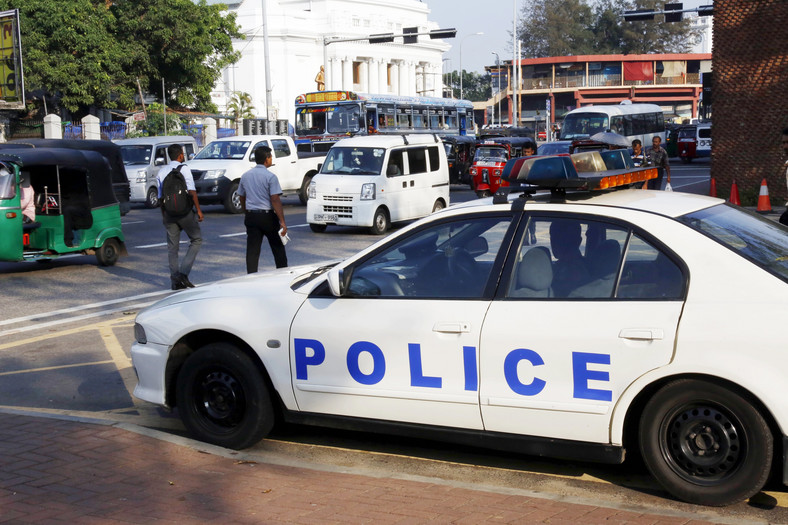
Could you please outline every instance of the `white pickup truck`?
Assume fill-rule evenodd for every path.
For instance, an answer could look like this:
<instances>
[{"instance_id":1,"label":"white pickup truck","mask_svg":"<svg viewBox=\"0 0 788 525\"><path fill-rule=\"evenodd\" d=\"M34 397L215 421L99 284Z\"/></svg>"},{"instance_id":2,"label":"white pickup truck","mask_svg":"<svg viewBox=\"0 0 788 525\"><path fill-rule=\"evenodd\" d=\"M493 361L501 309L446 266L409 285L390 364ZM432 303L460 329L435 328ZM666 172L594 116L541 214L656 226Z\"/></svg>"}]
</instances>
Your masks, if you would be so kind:
<instances>
[{"instance_id":1,"label":"white pickup truck","mask_svg":"<svg viewBox=\"0 0 788 525\"><path fill-rule=\"evenodd\" d=\"M277 175L284 195L298 194L302 203L306 204L308 188L313 176L318 172L325 157L325 153L298 153L294 143L290 136L268 135L244 135L218 139L209 143L191 160L186 163L192 172L200 204L221 203L229 213L241 213L242 209L237 191L241 175L256 165L253 153L258 146L267 146L272 149L273 163L270 170Z\"/></svg>"}]
</instances>

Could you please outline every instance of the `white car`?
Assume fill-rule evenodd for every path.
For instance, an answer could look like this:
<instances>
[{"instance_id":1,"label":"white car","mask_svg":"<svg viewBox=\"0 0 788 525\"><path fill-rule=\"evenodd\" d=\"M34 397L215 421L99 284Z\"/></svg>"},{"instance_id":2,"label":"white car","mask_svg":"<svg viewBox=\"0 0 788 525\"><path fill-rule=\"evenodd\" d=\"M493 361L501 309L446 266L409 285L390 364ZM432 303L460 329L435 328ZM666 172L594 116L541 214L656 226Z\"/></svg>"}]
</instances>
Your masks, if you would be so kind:
<instances>
[{"instance_id":1,"label":"white car","mask_svg":"<svg viewBox=\"0 0 788 525\"><path fill-rule=\"evenodd\" d=\"M187 428L197 439L232 448L248 447L267 435L278 413L288 421L435 437L529 454L614 463L639 450L652 474L677 498L705 505L724 505L745 499L759 491L772 471L785 481L788 422L788 346L784 329L788 313L788 229L715 198L658 191L625 189L563 196L484 200L451 208L414 223L344 261L323 266L292 268L238 278L174 294L138 314L131 357L140 381L133 394L142 400L177 408ZM589 179L597 186L633 183L655 169L637 169ZM538 180L538 166L570 162L568 157L531 158L530 183ZM577 173L570 173L569 186L579 186ZM549 178L541 185L562 184Z\"/></svg>"}]
</instances>

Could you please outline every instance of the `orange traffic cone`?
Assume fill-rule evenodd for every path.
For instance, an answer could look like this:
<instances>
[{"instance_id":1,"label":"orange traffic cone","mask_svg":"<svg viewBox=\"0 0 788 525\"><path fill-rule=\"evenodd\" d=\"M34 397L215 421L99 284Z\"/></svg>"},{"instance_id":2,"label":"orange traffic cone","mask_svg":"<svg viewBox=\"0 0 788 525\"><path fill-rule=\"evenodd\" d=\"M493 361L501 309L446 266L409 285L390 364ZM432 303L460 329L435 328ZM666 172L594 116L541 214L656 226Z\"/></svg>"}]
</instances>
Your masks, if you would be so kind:
<instances>
[{"instance_id":1,"label":"orange traffic cone","mask_svg":"<svg viewBox=\"0 0 788 525\"><path fill-rule=\"evenodd\" d=\"M717 195L716 182L714 178L710 178L710 191L709 195L712 197L717 197Z\"/></svg>"},{"instance_id":2,"label":"orange traffic cone","mask_svg":"<svg viewBox=\"0 0 788 525\"><path fill-rule=\"evenodd\" d=\"M761 213L767 213L772 211L772 207L771 207L766 178L764 178L761 183L758 202L757 207L757 211Z\"/></svg>"},{"instance_id":3,"label":"orange traffic cone","mask_svg":"<svg viewBox=\"0 0 788 525\"><path fill-rule=\"evenodd\" d=\"M729 202L735 205L741 205L739 194L738 187L735 181L735 179L732 184L730 198L729 197Z\"/></svg>"}]
</instances>

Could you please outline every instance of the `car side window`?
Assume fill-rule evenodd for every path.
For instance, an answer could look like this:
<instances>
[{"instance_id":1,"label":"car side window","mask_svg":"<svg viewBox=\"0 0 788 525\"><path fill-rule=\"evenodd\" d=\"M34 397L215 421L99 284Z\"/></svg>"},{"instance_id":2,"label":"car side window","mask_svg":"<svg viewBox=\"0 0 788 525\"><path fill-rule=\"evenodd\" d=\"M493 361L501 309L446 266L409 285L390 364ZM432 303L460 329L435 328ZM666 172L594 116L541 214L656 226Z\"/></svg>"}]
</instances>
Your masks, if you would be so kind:
<instances>
[{"instance_id":1,"label":"car side window","mask_svg":"<svg viewBox=\"0 0 788 525\"><path fill-rule=\"evenodd\" d=\"M427 147L427 149L429 160L430 168L429 166L430 171L436 171L441 168L440 163L440 158L439 151L437 146Z\"/></svg>"},{"instance_id":2,"label":"car side window","mask_svg":"<svg viewBox=\"0 0 788 525\"><path fill-rule=\"evenodd\" d=\"M167 164L167 160L166 147L156 147L155 151L155 155L154 159L163 159Z\"/></svg>"},{"instance_id":3,"label":"car side window","mask_svg":"<svg viewBox=\"0 0 788 525\"><path fill-rule=\"evenodd\" d=\"M420 147L415 148L410 148L407 150L408 154L409 174L415 174L424 173L427 171L426 148Z\"/></svg>"},{"instance_id":4,"label":"car side window","mask_svg":"<svg viewBox=\"0 0 788 525\"><path fill-rule=\"evenodd\" d=\"M350 296L361 297L408 298L412 299L453 298L478 299L482 298L504 238L511 221L510 215L509 216L478 217L442 223L417 232L397 242L353 268L349 286Z\"/></svg>"},{"instance_id":5,"label":"car side window","mask_svg":"<svg viewBox=\"0 0 788 525\"><path fill-rule=\"evenodd\" d=\"M593 299L600 300L623 299L681 299L684 294L684 278L680 267L667 255L638 235L621 225L572 217L531 217L524 231L509 278L506 297L516 299Z\"/></svg>"},{"instance_id":6,"label":"car side window","mask_svg":"<svg viewBox=\"0 0 788 525\"><path fill-rule=\"evenodd\" d=\"M625 299L647 299L680 300L684 297L685 280L680 267L667 255L639 236L633 235L628 246L618 290L617 297Z\"/></svg>"},{"instance_id":7,"label":"car side window","mask_svg":"<svg viewBox=\"0 0 788 525\"><path fill-rule=\"evenodd\" d=\"M404 174L403 154L403 150L392 150L389 156L386 172L387 176L398 176Z\"/></svg>"},{"instance_id":8,"label":"car side window","mask_svg":"<svg viewBox=\"0 0 788 525\"><path fill-rule=\"evenodd\" d=\"M524 231L509 278L509 285L506 298L550 298L607 299L613 297L622 257L629 230L618 225L572 217L531 217Z\"/></svg>"},{"instance_id":9,"label":"car side window","mask_svg":"<svg viewBox=\"0 0 788 525\"><path fill-rule=\"evenodd\" d=\"M285 157L289 156L291 152L288 144L286 140L279 139L275 139L271 141L273 146L274 154L275 158Z\"/></svg>"},{"instance_id":10,"label":"car side window","mask_svg":"<svg viewBox=\"0 0 788 525\"><path fill-rule=\"evenodd\" d=\"M194 145L190 143L188 143L183 145L185 154L185 158L188 160L193 158L194 152Z\"/></svg>"}]
</instances>

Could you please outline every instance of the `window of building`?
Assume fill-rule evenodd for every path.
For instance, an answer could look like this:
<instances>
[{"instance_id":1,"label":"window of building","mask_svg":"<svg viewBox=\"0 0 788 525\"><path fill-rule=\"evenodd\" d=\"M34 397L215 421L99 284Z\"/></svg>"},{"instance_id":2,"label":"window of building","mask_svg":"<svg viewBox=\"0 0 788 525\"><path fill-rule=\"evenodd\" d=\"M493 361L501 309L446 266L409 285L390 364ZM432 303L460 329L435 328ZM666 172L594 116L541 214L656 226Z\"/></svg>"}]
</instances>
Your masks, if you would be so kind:
<instances>
[{"instance_id":1,"label":"window of building","mask_svg":"<svg viewBox=\"0 0 788 525\"><path fill-rule=\"evenodd\" d=\"M355 61L353 63L353 83L356 84L360 84L361 82L361 62Z\"/></svg>"}]
</instances>

